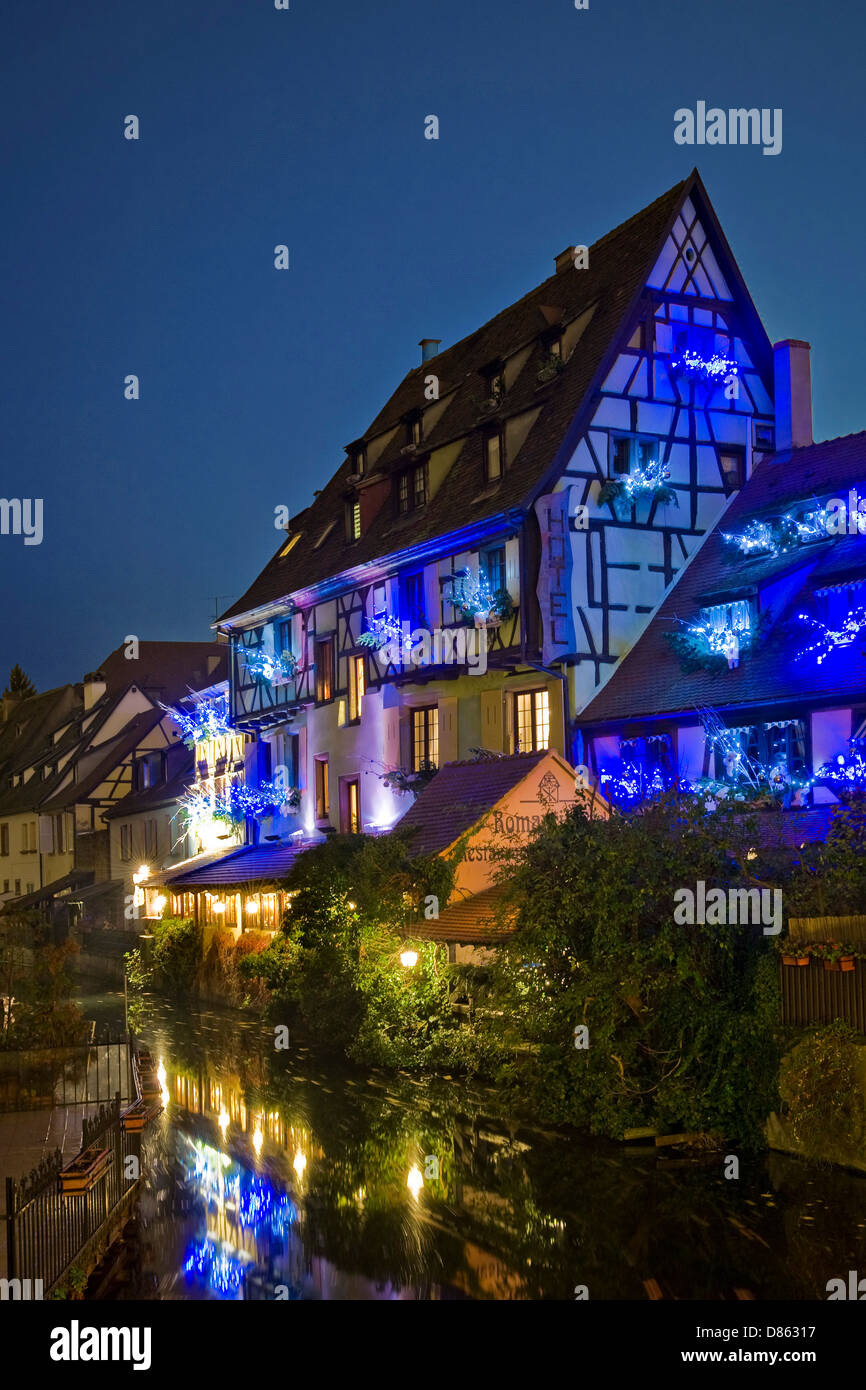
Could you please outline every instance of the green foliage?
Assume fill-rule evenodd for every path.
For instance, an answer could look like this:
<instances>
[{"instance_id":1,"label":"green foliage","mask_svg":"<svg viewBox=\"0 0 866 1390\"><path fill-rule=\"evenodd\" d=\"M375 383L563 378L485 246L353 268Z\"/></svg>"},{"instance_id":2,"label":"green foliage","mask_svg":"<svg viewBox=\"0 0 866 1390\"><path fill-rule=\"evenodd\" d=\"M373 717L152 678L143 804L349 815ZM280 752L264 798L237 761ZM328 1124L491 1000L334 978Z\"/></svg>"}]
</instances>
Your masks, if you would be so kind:
<instances>
[{"instance_id":1,"label":"green foliage","mask_svg":"<svg viewBox=\"0 0 866 1390\"><path fill-rule=\"evenodd\" d=\"M186 997L195 990L202 956L202 933L192 920L165 918L152 924L153 941L151 953L153 971L152 978L154 987L174 997Z\"/></svg>"},{"instance_id":2,"label":"green foliage","mask_svg":"<svg viewBox=\"0 0 866 1390\"><path fill-rule=\"evenodd\" d=\"M787 891L787 904L791 916L798 917L862 914L866 897L866 800L862 793L855 793L846 804L835 807L825 843L813 846L798 865Z\"/></svg>"},{"instance_id":3,"label":"green foliage","mask_svg":"<svg viewBox=\"0 0 866 1390\"><path fill-rule=\"evenodd\" d=\"M37 692L36 688L20 666L17 664L11 669L8 682L3 694L4 698L11 696L23 699L34 696Z\"/></svg>"},{"instance_id":4,"label":"green foliage","mask_svg":"<svg viewBox=\"0 0 866 1390\"><path fill-rule=\"evenodd\" d=\"M503 944L497 967L505 1013L515 1044L530 1044L504 1067L501 1077L542 1116L616 1138L633 1125L655 1125L662 1129L719 1130L743 1143L756 1143L776 1094L778 989L775 958L742 927L678 926L673 919L676 889L698 882L750 885L746 845L754 831L724 806L709 816L698 806L665 799L640 815L590 819L579 806L560 821L548 816L509 874L511 907L517 914L517 933ZM588 1047L576 1047L575 1028L588 1028Z\"/></svg>"},{"instance_id":5,"label":"green foliage","mask_svg":"<svg viewBox=\"0 0 866 1390\"><path fill-rule=\"evenodd\" d=\"M56 1046L82 1041L88 1031L82 1012L74 1001L71 962L78 948L71 940L58 948L47 942L45 924L36 912L20 912L3 919L0 941L0 994L14 1000L13 1010L4 1009L0 1015L0 1049L9 1050Z\"/></svg>"},{"instance_id":6,"label":"green foliage","mask_svg":"<svg viewBox=\"0 0 866 1390\"><path fill-rule=\"evenodd\" d=\"M858 1074L859 1052L856 1033L847 1025L837 1020L801 1041L784 1060L780 1082L780 1093L785 1103L794 1136L809 1156L822 1157L835 1148L862 1154L862 1145L866 1132L866 1108L864 1104L862 1075Z\"/></svg>"}]
</instances>

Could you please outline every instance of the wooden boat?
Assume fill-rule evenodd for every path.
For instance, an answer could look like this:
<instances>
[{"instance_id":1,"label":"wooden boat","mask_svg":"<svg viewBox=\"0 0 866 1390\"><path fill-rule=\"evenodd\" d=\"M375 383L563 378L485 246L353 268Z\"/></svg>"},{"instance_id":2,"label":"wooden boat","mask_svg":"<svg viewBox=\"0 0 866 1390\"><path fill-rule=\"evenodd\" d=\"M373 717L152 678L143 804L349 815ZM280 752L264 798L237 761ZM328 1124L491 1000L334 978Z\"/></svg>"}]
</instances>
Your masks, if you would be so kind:
<instances>
[{"instance_id":1,"label":"wooden boat","mask_svg":"<svg viewBox=\"0 0 866 1390\"><path fill-rule=\"evenodd\" d=\"M162 1112L162 1106L149 1104L146 1100L142 1099L127 1108L121 1115L121 1124L124 1132L139 1132L158 1115Z\"/></svg>"},{"instance_id":2,"label":"wooden boat","mask_svg":"<svg viewBox=\"0 0 866 1390\"><path fill-rule=\"evenodd\" d=\"M61 1191L64 1196L86 1193L106 1174L111 1162L111 1151L92 1146L75 1157L60 1173L60 1181Z\"/></svg>"}]
</instances>

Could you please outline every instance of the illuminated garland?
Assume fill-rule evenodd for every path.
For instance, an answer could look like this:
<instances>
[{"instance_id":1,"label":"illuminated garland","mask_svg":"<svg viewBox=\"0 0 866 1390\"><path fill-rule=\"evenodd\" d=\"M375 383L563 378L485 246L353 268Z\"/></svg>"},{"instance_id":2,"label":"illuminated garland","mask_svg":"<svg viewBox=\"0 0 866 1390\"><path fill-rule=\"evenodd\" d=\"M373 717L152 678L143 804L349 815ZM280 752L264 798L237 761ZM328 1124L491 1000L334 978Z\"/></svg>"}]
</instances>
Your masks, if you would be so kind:
<instances>
[{"instance_id":1,"label":"illuminated garland","mask_svg":"<svg viewBox=\"0 0 866 1390\"><path fill-rule=\"evenodd\" d=\"M649 771L636 762L627 762L619 774L604 772L600 774L599 780L603 793L609 801L623 809L631 808L668 792L675 786L682 794L691 791L691 785L683 780L678 781L664 771L659 764Z\"/></svg>"},{"instance_id":2,"label":"illuminated garland","mask_svg":"<svg viewBox=\"0 0 866 1390\"><path fill-rule=\"evenodd\" d=\"M184 743L192 749L196 743L205 742L231 734L233 731L229 722L229 698L226 692L212 699L199 702L189 711L160 703L160 707L168 713L181 729Z\"/></svg>"},{"instance_id":3,"label":"illuminated garland","mask_svg":"<svg viewBox=\"0 0 866 1390\"><path fill-rule=\"evenodd\" d=\"M600 489L598 500L600 504L625 499L632 502L643 496L652 496L663 505L672 503L678 506L678 498L675 490L667 485L667 481L670 476L670 466L657 461L652 461L643 469L638 468L634 472L607 479Z\"/></svg>"},{"instance_id":4,"label":"illuminated garland","mask_svg":"<svg viewBox=\"0 0 866 1390\"><path fill-rule=\"evenodd\" d=\"M183 1266L184 1273L199 1276L218 1293L227 1297L237 1294L246 1277L246 1267L227 1242L221 1242L219 1246L210 1236L201 1241L193 1243Z\"/></svg>"},{"instance_id":5,"label":"illuminated garland","mask_svg":"<svg viewBox=\"0 0 866 1390\"><path fill-rule=\"evenodd\" d=\"M257 680L266 680L270 682L292 680L296 677L299 667L298 659L289 651L273 653L261 648L252 650L244 649L246 671Z\"/></svg>"},{"instance_id":6,"label":"illuminated garland","mask_svg":"<svg viewBox=\"0 0 866 1390\"><path fill-rule=\"evenodd\" d=\"M359 636L358 643L375 651L392 642L400 643L407 649L411 650L413 643L408 630L408 623L403 625L394 617L382 610L366 621L368 628Z\"/></svg>"},{"instance_id":7,"label":"illuminated garland","mask_svg":"<svg viewBox=\"0 0 866 1390\"><path fill-rule=\"evenodd\" d=\"M822 507L807 513L799 520L789 514L769 521L752 521L741 533L723 533L723 539L730 544L735 544L744 555L764 554L771 558L805 544L824 538L832 533L828 528L828 509Z\"/></svg>"},{"instance_id":8,"label":"illuminated garland","mask_svg":"<svg viewBox=\"0 0 866 1390\"><path fill-rule=\"evenodd\" d=\"M301 791L296 788L286 788L272 782L265 782L254 788L242 783L233 783L223 792L199 783L179 798L179 806L189 830L215 820L236 828L248 818L258 818L273 814L286 806L292 811L297 811L301 803Z\"/></svg>"},{"instance_id":9,"label":"illuminated garland","mask_svg":"<svg viewBox=\"0 0 866 1390\"><path fill-rule=\"evenodd\" d=\"M849 742L849 754L839 754L834 761L820 766L815 779L828 782L842 792L866 789L866 760L863 749L866 744L866 738L851 738Z\"/></svg>"},{"instance_id":10,"label":"illuminated garland","mask_svg":"<svg viewBox=\"0 0 866 1390\"><path fill-rule=\"evenodd\" d=\"M720 627L708 620L702 622L686 623L678 619L685 631L663 634L679 657L685 672L701 669L716 670L723 659L727 659L729 670L738 666L742 652L755 648L759 637L759 632L766 620L763 614L759 619L757 628L753 629L748 609L743 604L742 611L733 614L729 622Z\"/></svg>"},{"instance_id":11,"label":"illuminated garland","mask_svg":"<svg viewBox=\"0 0 866 1390\"><path fill-rule=\"evenodd\" d=\"M513 614L513 605L509 591L504 586L492 591L486 575L482 572L476 577L468 567L454 575L450 581L450 587L445 597L466 619L473 619L479 615L492 615L501 619L506 619Z\"/></svg>"},{"instance_id":12,"label":"illuminated garland","mask_svg":"<svg viewBox=\"0 0 866 1390\"><path fill-rule=\"evenodd\" d=\"M798 653L796 659L800 660L812 653L817 653L816 662L821 665L834 650L851 646L866 629L866 609L859 607L849 610L839 629L832 629L809 614L799 613L797 618L811 626L819 635L815 642Z\"/></svg>"},{"instance_id":13,"label":"illuminated garland","mask_svg":"<svg viewBox=\"0 0 866 1390\"><path fill-rule=\"evenodd\" d=\"M738 365L735 359L728 358L715 353L707 359L695 352L687 349L680 356L672 361L672 368L683 375L714 381L732 376L738 376Z\"/></svg>"}]
</instances>

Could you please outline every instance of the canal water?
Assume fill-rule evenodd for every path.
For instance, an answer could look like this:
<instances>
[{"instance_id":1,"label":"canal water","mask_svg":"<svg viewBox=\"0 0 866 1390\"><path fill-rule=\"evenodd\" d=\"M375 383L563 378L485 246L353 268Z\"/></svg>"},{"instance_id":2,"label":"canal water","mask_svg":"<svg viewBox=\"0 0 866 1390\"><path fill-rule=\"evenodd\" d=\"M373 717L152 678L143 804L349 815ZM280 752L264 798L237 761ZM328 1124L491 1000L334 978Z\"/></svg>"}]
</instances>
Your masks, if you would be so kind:
<instances>
[{"instance_id":1,"label":"canal water","mask_svg":"<svg viewBox=\"0 0 866 1390\"><path fill-rule=\"evenodd\" d=\"M584 1287L589 1299L827 1299L827 1281L866 1268L866 1178L774 1154L741 1160L739 1180L725 1180L720 1155L697 1161L666 1158L654 1149L602 1143L508 1118L493 1091L457 1078L422 1079L402 1073L355 1070L324 1061L292 1040L287 1051L275 1051L273 1030L236 1014L151 1001L138 1033L161 1067L164 1111L145 1133L143 1183L132 1255L102 1297L148 1299L422 1300L435 1299L574 1299ZM80 998L88 1018L123 1024L123 996L103 993Z\"/></svg>"}]
</instances>

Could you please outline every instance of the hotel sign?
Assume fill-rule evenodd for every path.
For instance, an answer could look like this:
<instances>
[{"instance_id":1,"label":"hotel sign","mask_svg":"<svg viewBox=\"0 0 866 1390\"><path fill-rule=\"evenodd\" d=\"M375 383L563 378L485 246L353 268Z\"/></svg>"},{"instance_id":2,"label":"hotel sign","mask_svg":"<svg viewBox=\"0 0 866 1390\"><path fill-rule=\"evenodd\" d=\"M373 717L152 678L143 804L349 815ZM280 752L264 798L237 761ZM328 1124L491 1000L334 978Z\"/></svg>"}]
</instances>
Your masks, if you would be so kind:
<instances>
[{"instance_id":1,"label":"hotel sign","mask_svg":"<svg viewBox=\"0 0 866 1390\"><path fill-rule=\"evenodd\" d=\"M574 488L569 487L561 491L545 495L536 501L535 508L541 535L541 552L537 590L542 622L542 663L546 665L574 651L576 644L572 597L572 576L573 560L569 521L572 509L571 498Z\"/></svg>"}]
</instances>

